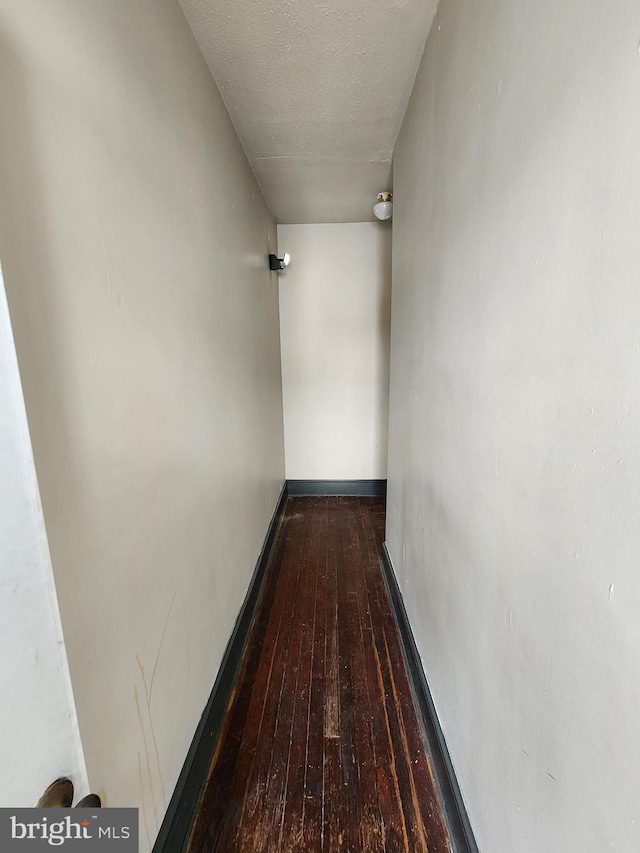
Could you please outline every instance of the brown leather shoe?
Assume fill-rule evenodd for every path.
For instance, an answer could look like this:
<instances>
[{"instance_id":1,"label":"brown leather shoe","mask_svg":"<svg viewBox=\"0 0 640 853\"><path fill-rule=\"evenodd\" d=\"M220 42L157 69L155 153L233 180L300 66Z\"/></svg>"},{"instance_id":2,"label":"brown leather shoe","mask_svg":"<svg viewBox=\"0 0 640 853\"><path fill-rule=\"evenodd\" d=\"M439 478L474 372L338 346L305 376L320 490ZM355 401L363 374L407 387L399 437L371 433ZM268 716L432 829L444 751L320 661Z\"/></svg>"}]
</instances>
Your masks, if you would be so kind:
<instances>
[{"instance_id":1,"label":"brown leather shoe","mask_svg":"<svg viewBox=\"0 0 640 853\"><path fill-rule=\"evenodd\" d=\"M76 808L101 808L101 801L100 797L96 794L91 793L83 798L76 804Z\"/></svg>"},{"instance_id":2,"label":"brown leather shoe","mask_svg":"<svg viewBox=\"0 0 640 853\"><path fill-rule=\"evenodd\" d=\"M60 778L49 785L36 805L36 808L44 808L61 807L66 808L71 807L73 800L74 787L72 781L67 778Z\"/></svg>"}]
</instances>

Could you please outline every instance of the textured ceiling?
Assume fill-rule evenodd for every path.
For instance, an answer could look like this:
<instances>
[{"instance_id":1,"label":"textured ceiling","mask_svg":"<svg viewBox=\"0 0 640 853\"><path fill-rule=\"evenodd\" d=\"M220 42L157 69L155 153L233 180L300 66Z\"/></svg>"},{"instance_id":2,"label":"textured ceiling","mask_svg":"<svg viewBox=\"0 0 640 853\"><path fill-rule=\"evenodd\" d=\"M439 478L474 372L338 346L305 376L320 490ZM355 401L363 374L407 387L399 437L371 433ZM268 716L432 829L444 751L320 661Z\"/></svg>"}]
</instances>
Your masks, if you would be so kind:
<instances>
[{"instance_id":1,"label":"textured ceiling","mask_svg":"<svg viewBox=\"0 0 640 853\"><path fill-rule=\"evenodd\" d=\"M370 221L377 192L390 189L392 152L438 0L198 0L181 0L182 6L220 90L261 187L278 223Z\"/></svg>"}]
</instances>

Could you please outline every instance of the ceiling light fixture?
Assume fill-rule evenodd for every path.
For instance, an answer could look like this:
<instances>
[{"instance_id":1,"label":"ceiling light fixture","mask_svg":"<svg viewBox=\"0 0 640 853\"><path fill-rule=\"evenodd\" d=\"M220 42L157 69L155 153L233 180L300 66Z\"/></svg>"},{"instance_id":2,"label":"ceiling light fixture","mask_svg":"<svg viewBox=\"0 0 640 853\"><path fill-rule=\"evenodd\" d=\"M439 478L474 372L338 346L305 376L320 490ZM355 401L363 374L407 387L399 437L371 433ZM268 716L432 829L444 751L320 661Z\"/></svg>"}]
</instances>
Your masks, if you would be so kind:
<instances>
[{"instance_id":1,"label":"ceiling light fixture","mask_svg":"<svg viewBox=\"0 0 640 853\"><path fill-rule=\"evenodd\" d=\"M270 270L275 271L280 271L284 269L289 265L291 258L288 253L284 253L282 258L278 258L275 254L269 254L269 266Z\"/></svg>"},{"instance_id":2,"label":"ceiling light fixture","mask_svg":"<svg viewBox=\"0 0 640 853\"><path fill-rule=\"evenodd\" d=\"M391 192L382 192L377 195L377 202L373 208L374 215L380 220L384 221L389 220L392 216L393 208L392 199L393 197Z\"/></svg>"}]
</instances>

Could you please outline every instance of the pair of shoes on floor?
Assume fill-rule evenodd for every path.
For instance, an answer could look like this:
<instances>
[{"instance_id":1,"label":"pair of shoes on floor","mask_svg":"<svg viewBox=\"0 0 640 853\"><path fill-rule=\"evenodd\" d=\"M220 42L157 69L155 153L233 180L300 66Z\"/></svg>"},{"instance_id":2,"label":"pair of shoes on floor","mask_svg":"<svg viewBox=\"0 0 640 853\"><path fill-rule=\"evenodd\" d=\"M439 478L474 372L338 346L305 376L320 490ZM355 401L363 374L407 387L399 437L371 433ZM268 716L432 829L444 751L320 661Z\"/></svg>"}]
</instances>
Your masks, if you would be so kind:
<instances>
[{"instance_id":1,"label":"pair of shoes on floor","mask_svg":"<svg viewBox=\"0 0 640 853\"><path fill-rule=\"evenodd\" d=\"M74 788L72 781L67 778L59 778L49 785L42 796L37 803L36 808L47 808L58 807L67 808L71 807L73 802ZM89 794L80 800L76 805L77 808L101 808L101 801L99 796L95 794Z\"/></svg>"}]
</instances>

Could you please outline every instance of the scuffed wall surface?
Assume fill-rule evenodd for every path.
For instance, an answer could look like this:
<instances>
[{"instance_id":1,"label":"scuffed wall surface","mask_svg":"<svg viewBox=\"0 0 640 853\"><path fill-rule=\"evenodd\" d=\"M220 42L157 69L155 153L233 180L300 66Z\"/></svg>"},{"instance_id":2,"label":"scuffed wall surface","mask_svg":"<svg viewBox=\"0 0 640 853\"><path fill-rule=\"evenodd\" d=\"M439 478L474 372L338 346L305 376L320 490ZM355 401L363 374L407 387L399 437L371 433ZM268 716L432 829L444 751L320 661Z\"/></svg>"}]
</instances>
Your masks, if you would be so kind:
<instances>
[{"instance_id":1,"label":"scuffed wall surface","mask_svg":"<svg viewBox=\"0 0 640 853\"><path fill-rule=\"evenodd\" d=\"M105 795L107 804L139 806L144 850L153 840L207 698L255 564L284 476L277 292L277 278L268 271L265 257L276 245L275 227L218 93L177 2L45 0L1 1L0 6L0 76L3 99L0 246L90 783Z\"/></svg>"},{"instance_id":2,"label":"scuffed wall surface","mask_svg":"<svg viewBox=\"0 0 640 853\"><path fill-rule=\"evenodd\" d=\"M58 607L13 338L2 275L0 270L0 646L0 741L3 759L0 765L0 807L33 807L48 785L61 775L71 778L80 797L89 792Z\"/></svg>"},{"instance_id":3,"label":"scuffed wall surface","mask_svg":"<svg viewBox=\"0 0 640 853\"><path fill-rule=\"evenodd\" d=\"M638 3L625 0L616 4L442 0L395 152L388 544L480 848L491 853L640 850L637 785L640 750L637 710L640 705L639 445L640 309L640 212Z\"/></svg>"}]
</instances>

